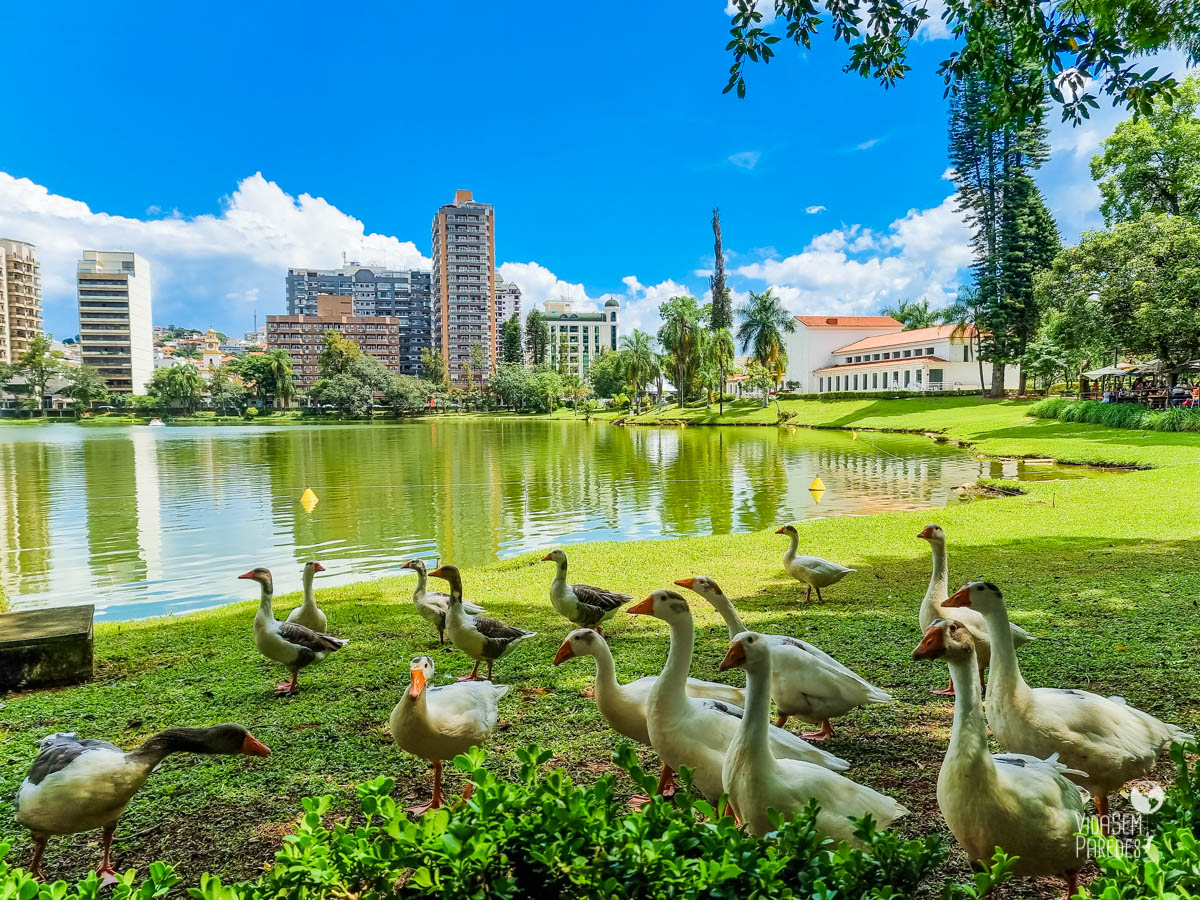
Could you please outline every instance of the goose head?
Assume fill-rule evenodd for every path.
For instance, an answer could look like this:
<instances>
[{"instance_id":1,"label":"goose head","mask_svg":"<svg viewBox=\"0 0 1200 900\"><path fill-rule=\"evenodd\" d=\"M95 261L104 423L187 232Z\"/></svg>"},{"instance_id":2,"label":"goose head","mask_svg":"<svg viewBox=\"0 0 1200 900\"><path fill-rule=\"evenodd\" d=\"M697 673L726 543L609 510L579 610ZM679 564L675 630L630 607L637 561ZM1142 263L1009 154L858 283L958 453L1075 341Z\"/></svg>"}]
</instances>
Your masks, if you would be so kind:
<instances>
[{"instance_id":1,"label":"goose head","mask_svg":"<svg viewBox=\"0 0 1200 900\"><path fill-rule=\"evenodd\" d=\"M325 571L325 567L316 561L307 561L304 566L304 576L310 578L319 572Z\"/></svg>"},{"instance_id":2,"label":"goose head","mask_svg":"<svg viewBox=\"0 0 1200 900\"><path fill-rule=\"evenodd\" d=\"M419 574L427 574L426 566L423 560L416 558L408 561L402 564L401 568L414 570Z\"/></svg>"},{"instance_id":3,"label":"goose head","mask_svg":"<svg viewBox=\"0 0 1200 900\"><path fill-rule=\"evenodd\" d=\"M250 580L258 582L267 593L273 593L273 580L270 570L264 567L257 567L237 577L239 580L244 579Z\"/></svg>"},{"instance_id":4,"label":"goose head","mask_svg":"<svg viewBox=\"0 0 1200 900\"><path fill-rule=\"evenodd\" d=\"M685 598L676 592L666 589L661 589L651 593L639 603L627 609L628 613L636 615L650 615L670 623L685 621L691 620L690 609Z\"/></svg>"},{"instance_id":5,"label":"goose head","mask_svg":"<svg viewBox=\"0 0 1200 900\"><path fill-rule=\"evenodd\" d=\"M927 660L945 657L950 662L956 662L972 658L975 652L971 636L965 626L956 620L937 619L927 629L921 641L913 651L913 660Z\"/></svg>"},{"instance_id":6,"label":"goose head","mask_svg":"<svg viewBox=\"0 0 1200 900\"><path fill-rule=\"evenodd\" d=\"M970 607L975 609L986 616L1004 609L1003 595L997 586L989 582L973 581L962 587L942 603L943 607L955 608L962 607Z\"/></svg>"},{"instance_id":7,"label":"goose head","mask_svg":"<svg viewBox=\"0 0 1200 900\"><path fill-rule=\"evenodd\" d=\"M545 555L541 561L546 562L554 562L560 567L565 567L567 564L567 558L565 552L561 549L554 549Z\"/></svg>"},{"instance_id":8,"label":"goose head","mask_svg":"<svg viewBox=\"0 0 1200 900\"><path fill-rule=\"evenodd\" d=\"M790 537L799 535L794 525L790 525L785 525L777 529L775 534L786 535Z\"/></svg>"},{"instance_id":9,"label":"goose head","mask_svg":"<svg viewBox=\"0 0 1200 900\"><path fill-rule=\"evenodd\" d=\"M419 698L432 678L435 668L433 660L427 656L417 656L410 661L410 685L407 695L411 700Z\"/></svg>"},{"instance_id":10,"label":"goose head","mask_svg":"<svg viewBox=\"0 0 1200 900\"><path fill-rule=\"evenodd\" d=\"M461 592L462 585L460 573L456 566L448 565L441 565L428 573L428 576L445 580L450 584L451 590L451 601L455 601L455 592ZM461 596L457 599L461 600Z\"/></svg>"},{"instance_id":11,"label":"goose head","mask_svg":"<svg viewBox=\"0 0 1200 900\"><path fill-rule=\"evenodd\" d=\"M158 733L147 740L145 748L162 754L181 752L211 755L245 755L265 757L270 755L270 749L259 741L242 725L235 723L224 723L204 728L173 728Z\"/></svg>"},{"instance_id":12,"label":"goose head","mask_svg":"<svg viewBox=\"0 0 1200 900\"><path fill-rule=\"evenodd\" d=\"M692 590L711 603L726 598L716 580L706 576L695 576L676 580L673 584Z\"/></svg>"},{"instance_id":13,"label":"goose head","mask_svg":"<svg viewBox=\"0 0 1200 900\"><path fill-rule=\"evenodd\" d=\"M945 545L945 534L942 528L935 524L927 524L916 536L920 539L927 541L932 545Z\"/></svg>"},{"instance_id":14,"label":"goose head","mask_svg":"<svg viewBox=\"0 0 1200 900\"><path fill-rule=\"evenodd\" d=\"M573 631L564 639L553 659L553 663L556 667L569 659L581 656L596 655L599 649L598 645L605 643L604 638L591 629L584 628Z\"/></svg>"},{"instance_id":15,"label":"goose head","mask_svg":"<svg viewBox=\"0 0 1200 900\"><path fill-rule=\"evenodd\" d=\"M747 631L739 634L731 641L727 654L719 665L719 670L724 671L737 667L752 671L759 671L770 662L770 649L762 635L754 632Z\"/></svg>"}]
</instances>

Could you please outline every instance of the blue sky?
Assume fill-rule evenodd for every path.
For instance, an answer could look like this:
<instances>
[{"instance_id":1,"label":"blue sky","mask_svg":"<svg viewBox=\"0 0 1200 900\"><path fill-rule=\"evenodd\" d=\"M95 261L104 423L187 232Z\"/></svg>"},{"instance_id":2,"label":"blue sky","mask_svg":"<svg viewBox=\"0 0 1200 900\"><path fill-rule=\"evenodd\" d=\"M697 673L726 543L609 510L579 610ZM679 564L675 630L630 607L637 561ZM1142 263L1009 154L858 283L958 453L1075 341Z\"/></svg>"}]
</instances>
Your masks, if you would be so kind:
<instances>
[{"instance_id":1,"label":"blue sky","mask_svg":"<svg viewBox=\"0 0 1200 900\"><path fill-rule=\"evenodd\" d=\"M746 101L723 95L728 21L721 0L645 4L645 10L612 4L392 3L328 4L16 4L5 13L8 33L33 39L7 43L0 71L10 88L0 148L0 233L38 243L42 256L47 328L62 337L75 332L73 262L83 248L138 250L153 264L156 320L246 331L253 315L283 311L283 272L288 265L334 266L344 252L364 263L419 264L428 254L431 215L461 187L497 206L498 258L534 303L564 295L590 301L612 292L626 302L632 323L653 328L657 302L684 289L702 296L712 261L710 209L720 205L734 286L739 292L775 285L795 312L869 312L896 298L927 296L939 304L955 292L969 254L944 172L946 106L935 70L952 45L933 32L913 45L911 76L891 91L840 71L846 52L825 34L810 53L784 51L769 67L753 69ZM1067 239L1098 222L1086 161L1118 116L1108 110L1084 130L1054 129L1055 153L1041 180Z\"/></svg>"}]
</instances>

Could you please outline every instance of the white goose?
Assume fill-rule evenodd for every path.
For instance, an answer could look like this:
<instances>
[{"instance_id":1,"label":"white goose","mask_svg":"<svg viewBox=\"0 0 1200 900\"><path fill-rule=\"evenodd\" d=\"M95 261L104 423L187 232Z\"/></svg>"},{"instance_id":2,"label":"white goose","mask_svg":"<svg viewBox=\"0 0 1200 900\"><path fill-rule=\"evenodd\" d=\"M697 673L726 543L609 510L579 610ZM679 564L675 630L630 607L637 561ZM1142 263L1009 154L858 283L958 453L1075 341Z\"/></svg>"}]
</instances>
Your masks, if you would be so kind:
<instances>
[{"instance_id":1,"label":"white goose","mask_svg":"<svg viewBox=\"0 0 1200 900\"><path fill-rule=\"evenodd\" d=\"M261 588L260 605L254 620L254 638L257 649L267 658L285 665L291 673L290 681L275 685L277 694L291 694L297 690L299 670L346 646L347 640L315 632L308 628L291 622L280 622L275 618L273 610L273 583L271 572L262 566L237 577L258 582Z\"/></svg>"},{"instance_id":2,"label":"white goose","mask_svg":"<svg viewBox=\"0 0 1200 900\"><path fill-rule=\"evenodd\" d=\"M481 661L486 660L488 665L487 680L491 680L494 662L509 653L522 642L536 636L536 632L530 632L485 616L467 614L464 608L460 570L453 566L442 565L428 575L446 580L450 587L450 599L447 617L447 631L453 645L476 661L470 675L460 677L459 681L476 680Z\"/></svg>"},{"instance_id":3,"label":"white goose","mask_svg":"<svg viewBox=\"0 0 1200 900\"><path fill-rule=\"evenodd\" d=\"M783 727L790 716L796 716L803 721L821 725L820 731L801 734L807 740L823 740L833 735L831 720L861 706L891 703L893 698L814 645L795 637L764 633L760 638L772 655L771 678L771 693L777 708L776 726ZM732 604L714 580L705 576L675 580L676 585L693 590L713 606L726 622L731 640L746 629Z\"/></svg>"},{"instance_id":4,"label":"white goose","mask_svg":"<svg viewBox=\"0 0 1200 900\"><path fill-rule=\"evenodd\" d=\"M708 799L715 802L723 791L722 771L725 752L736 730L742 711L735 708L718 710L690 701L686 692L686 682L693 655L694 637L692 617L686 600L674 591L658 590L627 611L632 614L651 615L666 622L670 629L670 645L666 665L650 692L647 703L647 724L651 745L664 764L658 792L666 793L673 784L674 773L683 764L694 769L694 786ZM848 769L850 763L811 745L784 730L772 726L769 730L771 752L780 757L803 760L837 771Z\"/></svg>"},{"instance_id":5,"label":"white goose","mask_svg":"<svg viewBox=\"0 0 1200 900\"><path fill-rule=\"evenodd\" d=\"M449 607L450 597L446 593L427 590L427 570L424 561L418 558L407 561L400 567L415 571L417 575L417 583L412 595L413 603L418 613L435 627L438 632L440 646L445 644L446 621ZM486 610L477 604L464 600L462 604L463 610L469 615L486 614Z\"/></svg>"},{"instance_id":6,"label":"white goose","mask_svg":"<svg viewBox=\"0 0 1200 900\"><path fill-rule=\"evenodd\" d=\"M102 829L102 861L97 870L106 885L116 881L111 859L111 849L115 828L128 803L168 754L179 753L267 756L271 751L240 725L230 723L204 728L172 728L153 735L135 750L126 751L107 741L80 738L70 733L53 734L39 741L39 752L18 791L16 820L31 830L35 847L30 869L35 878L44 879L42 860L49 837Z\"/></svg>"},{"instance_id":7,"label":"white goose","mask_svg":"<svg viewBox=\"0 0 1200 900\"><path fill-rule=\"evenodd\" d=\"M935 524L928 524L916 537L928 542L932 552L932 570L930 582L920 608L919 621L922 633L938 618L954 618L970 631L981 673L989 666L991 655L991 641L987 622L979 612L971 609L958 609L952 614L943 610L942 606L948 598L948 565L946 549L946 538L943 529ZM1018 625L1010 624L1014 647L1018 647L1033 640L1032 636ZM937 695L954 696L954 686L952 677L949 684L945 689L931 691Z\"/></svg>"},{"instance_id":8,"label":"white goose","mask_svg":"<svg viewBox=\"0 0 1200 900\"><path fill-rule=\"evenodd\" d=\"M1193 736L1125 703L1122 697L1105 697L1078 689L1030 688L1023 678L1008 627L1008 612L1000 590L993 584L973 581L953 594L943 605L955 611L966 606L983 613L994 639L986 710L988 723L1001 746L1012 752L1037 756L1058 755L1067 766L1084 771L1074 780L1092 792L1105 834L1108 827L1108 796L1130 780L1150 774L1160 753L1174 742L1191 741Z\"/></svg>"},{"instance_id":9,"label":"white goose","mask_svg":"<svg viewBox=\"0 0 1200 900\"><path fill-rule=\"evenodd\" d=\"M625 604L634 600L633 596L584 584L568 584L566 580L567 572L567 557L563 550L555 549L544 556L542 561L550 561L556 563L556 573L550 588L551 603L560 614L576 625L593 628L603 635L602 623L608 620Z\"/></svg>"},{"instance_id":10,"label":"white goose","mask_svg":"<svg viewBox=\"0 0 1200 900\"><path fill-rule=\"evenodd\" d=\"M303 601L302 605L292 610L287 617L288 622L301 625L317 633L324 633L327 627L327 616L315 603L313 581L316 573L324 571L324 567L318 562L314 561L305 562L302 576L303 594Z\"/></svg>"},{"instance_id":11,"label":"white goose","mask_svg":"<svg viewBox=\"0 0 1200 900\"><path fill-rule=\"evenodd\" d=\"M570 633L563 642L552 661L555 667L572 658L592 656L596 662L595 700L604 718L617 733L646 746L651 746L646 719L647 700L658 676L646 676L625 684L618 683L611 650L602 636L589 628L582 628ZM732 705L740 708L745 702L744 692L738 688L688 677L686 684L687 695L694 701L705 703L719 710L715 704Z\"/></svg>"},{"instance_id":12,"label":"white goose","mask_svg":"<svg viewBox=\"0 0 1200 900\"><path fill-rule=\"evenodd\" d=\"M806 601L811 599L812 591L816 590L818 600L822 601L821 588L831 586L856 570L818 557L797 555L799 537L797 529L792 525L787 525L777 529L776 534L787 535L790 540L789 547L784 556L784 569L792 577L808 586Z\"/></svg>"},{"instance_id":13,"label":"white goose","mask_svg":"<svg viewBox=\"0 0 1200 900\"><path fill-rule=\"evenodd\" d=\"M820 808L815 825L824 836L858 845L850 818L870 815L881 829L909 811L891 798L822 767L798 760L776 760L768 743L773 661L776 654L769 637L745 630L734 637L720 671L739 666L747 671L747 702L745 713L724 757L723 783L736 817L753 834L761 837L774 829L767 811L772 808L788 819L803 810L814 799Z\"/></svg>"},{"instance_id":14,"label":"white goose","mask_svg":"<svg viewBox=\"0 0 1200 900\"><path fill-rule=\"evenodd\" d=\"M1062 765L1053 754L1048 758L1020 754L990 754L982 700L982 685L970 630L958 622L938 619L931 624L912 656L917 660L945 657L958 687L951 740L939 774L936 792L939 806L949 828L973 862L990 861L996 847L1019 857L1015 870L1019 875L1058 874L1067 878L1068 898L1075 894L1077 871L1086 861L1086 847L1077 843L1076 835L1084 830L1086 792L1064 776L1084 774ZM989 710L994 699L994 685L989 692Z\"/></svg>"},{"instance_id":15,"label":"white goose","mask_svg":"<svg viewBox=\"0 0 1200 900\"><path fill-rule=\"evenodd\" d=\"M486 742L495 729L498 717L498 702L509 690L508 685L496 685L489 681L469 681L434 687L428 685L435 671L433 659L421 655L410 661L411 686L394 708L388 721L393 742L403 750L433 763L434 780L432 797L428 804L410 808L409 812L418 815L443 804L442 775L443 762Z\"/></svg>"}]
</instances>

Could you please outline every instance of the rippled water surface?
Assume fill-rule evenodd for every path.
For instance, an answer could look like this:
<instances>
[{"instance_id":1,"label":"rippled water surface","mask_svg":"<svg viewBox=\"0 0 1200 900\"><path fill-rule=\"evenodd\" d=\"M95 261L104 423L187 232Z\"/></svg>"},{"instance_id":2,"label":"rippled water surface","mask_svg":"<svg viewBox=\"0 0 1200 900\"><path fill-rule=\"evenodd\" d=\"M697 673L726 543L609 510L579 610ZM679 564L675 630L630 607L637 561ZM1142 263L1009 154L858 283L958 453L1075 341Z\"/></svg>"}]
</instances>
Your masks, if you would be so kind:
<instances>
[{"instance_id":1,"label":"rippled water surface","mask_svg":"<svg viewBox=\"0 0 1200 900\"><path fill-rule=\"evenodd\" d=\"M556 544L757 530L785 520L942 506L954 500L953 487L982 475L1013 477L1067 477L1056 467L985 461L922 437L766 428L643 429L560 421L512 420L427 421L380 426L85 428L70 424L0 428L0 579L12 607L92 602L103 620L129 619L209 607L249 596L233 576L257 564L273 568L280 591L297 589L302 561L318 557L329 571L320 580L327 586L393 571L407 558L440 556L465 567ZM308 513L300 503L305 488L312 488L320 502ZM807 489L818 474L827 488L819 503Z\"/></svg>"}]
</instances>

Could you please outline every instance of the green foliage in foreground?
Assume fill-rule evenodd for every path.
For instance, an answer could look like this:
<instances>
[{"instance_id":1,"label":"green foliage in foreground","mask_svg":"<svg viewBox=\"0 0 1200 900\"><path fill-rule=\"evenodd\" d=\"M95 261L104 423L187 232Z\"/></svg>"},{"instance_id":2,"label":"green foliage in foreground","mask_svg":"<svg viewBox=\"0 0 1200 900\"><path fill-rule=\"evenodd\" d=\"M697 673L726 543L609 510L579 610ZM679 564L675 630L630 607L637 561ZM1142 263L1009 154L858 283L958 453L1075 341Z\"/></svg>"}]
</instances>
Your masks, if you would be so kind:
<instances>
[{"instance_id":1,"label":"green foliage in foreground","mask_svg":"<svg viewBox=\"0 0 1200 900\"><path fill-rule=\"evenodd\" d=\"M1098 401L1078 401L1065 398L1050 398L1037 404L1030 409L1030 415L1039 418L1101 425L1113 428L1120 428L1167 432L1200 432L1200 409L1178 407L1159 410L1151 410L1139 404L1125 403L1105 403Z\"/></svg>"}]
</instances>

